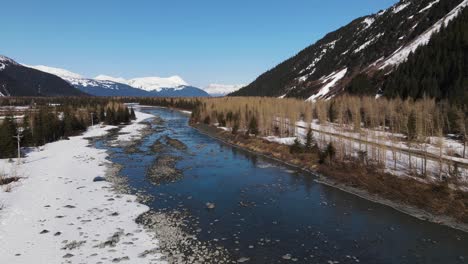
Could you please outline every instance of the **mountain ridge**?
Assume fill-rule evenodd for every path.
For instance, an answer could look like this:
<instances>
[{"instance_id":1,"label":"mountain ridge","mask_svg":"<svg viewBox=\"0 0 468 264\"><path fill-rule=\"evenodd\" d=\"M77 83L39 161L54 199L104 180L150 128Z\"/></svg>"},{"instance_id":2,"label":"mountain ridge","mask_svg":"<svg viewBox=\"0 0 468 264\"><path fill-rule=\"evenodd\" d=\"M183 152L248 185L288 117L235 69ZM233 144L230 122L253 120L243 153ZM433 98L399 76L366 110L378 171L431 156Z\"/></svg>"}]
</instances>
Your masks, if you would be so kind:
<instances>
[{"instance_id":1,"label":"mountain ridge","mask_svg":"<svg viewBox=\"0 0 468 264\"><path fill-rule=\"evenodd\" d=\"M114 77L106 75L99 75L94 79L82 77L82 75L63 69L40 65L38 66L26 66L28 67L53 74L63 79L78 89L86 93L97 96L126 96L149 97L191 97L189 96L200 97L208 96L210 95L197 87L189 86L180 76L173 76L168 78L154 77L150 77L136 78L128 80L120 77Z\"/></svg>"},{"instance_id":2,"label":"mountain ridge","mask_svg":"<svg viewBox=\"0 0 468 264\"><path fill-rule=\"evenodd\" d=\"M370 76L387 74L391 72L400 64L405 61L408 55L416 48L427 43L427 35L431 36L445 24L457 16L468 4L468 0L402 0L391 7L375 14L361 17L338 29L327 34L321 39L261 75L251 83L238 91L228 94L232 96L253 96L292 97L312 100L329 98L345 91L345 89L357 75L363 73ZM374 94L377 94L381 86L379 83L375 88ZM345 75L339 74L346 70ZM410 46L416 42L418 45Z\"/></svg>"},{"instance_id":3,"label":"mountain ridge","mask_svg":"<svg viewBox=\"0 0 468 264\"><path fill-rule=\"evenodd\" d=\"M87 94L77 89L61 78L55 75L27 67L20 64L8 57L0 55L0 96L82 96Z\"/></svg>"}]
</instances>

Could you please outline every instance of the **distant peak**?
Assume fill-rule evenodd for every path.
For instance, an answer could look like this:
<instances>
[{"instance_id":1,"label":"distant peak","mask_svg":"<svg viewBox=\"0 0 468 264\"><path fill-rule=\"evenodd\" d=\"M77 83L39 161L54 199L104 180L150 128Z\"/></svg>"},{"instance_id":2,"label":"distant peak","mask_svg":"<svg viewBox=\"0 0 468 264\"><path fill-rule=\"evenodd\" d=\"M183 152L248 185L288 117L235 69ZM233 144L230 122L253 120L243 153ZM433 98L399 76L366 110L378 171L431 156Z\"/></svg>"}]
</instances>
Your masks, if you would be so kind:
<instances>
[{"instance_id":1,"label":"distant peak","mask_svg":"<svg viewBox=\"0 0 468 264\"><path fill-rule=\"evenodd\" d=\"M203 90L212 95L225 95L230 93L236 91L245 86L246 85L240 84L232 85L228 84L224 84L215 83L211 84L210 84L206 87Z\"/></svg>"},{"instance_id":2,"label":"distant peak","mask_svg":"<svg viewBox=\"0 0 468 264\"><path fill-rule=\"evenodd\" d=\"M164 88L176 88L182 86L186 86L189 84L183 80L180 76L175 75L173 76L164 78L162 77L144 77L131 79L127 83L131 86L142 89L148 91L159 91Z\"/></svg>"},{"instance_id":3,"label":"distant peak","mask_svg":"<svg viewBox=\"0 0 468 264\"><path fill-rule=\"evenodd\" d=\"M8 65L17 65L18 63L13 60L12 59L5 56L0 55L0 71L4 70L7 66Z\"/></svg>"},{"instance_id":4,"label":"distant peak","mask_svg":"<svg viewBox=\"0 0 468 264\"><path fill-rule=\"evenodd\" d=\"M126 84L127 82L127 80L121 77L114 77L106 75L102 75L102 74L97 76L93 79L104 81L111 81L119 83L123 83Z\"/></svg>"}]
</instances>

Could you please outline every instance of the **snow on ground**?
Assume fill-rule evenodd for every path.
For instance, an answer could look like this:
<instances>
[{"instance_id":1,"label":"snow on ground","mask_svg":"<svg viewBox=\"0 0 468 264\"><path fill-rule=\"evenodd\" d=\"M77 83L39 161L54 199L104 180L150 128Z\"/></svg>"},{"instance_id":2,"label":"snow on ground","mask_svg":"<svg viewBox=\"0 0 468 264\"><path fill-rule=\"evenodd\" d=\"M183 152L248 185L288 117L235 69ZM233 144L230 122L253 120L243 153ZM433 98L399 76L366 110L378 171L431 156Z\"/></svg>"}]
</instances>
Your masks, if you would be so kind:
<instances>
[{"instance_id":1,"label":"snow on ground","mask_svg":"<svg viewBox=\"0 0 468 264\"><path fill-rule=\"evenodd\" d=\"M0 159L0 173L15 174L25 178L13 184L11 190L0 186L0 263L28 264L33 263L108 263L127 260L126 263L162 263L160 254L156 253L158 241L141 226L135 222L136 217L149 209L144 205L137 203L135 196L117 194L110 190L111 184L105 181L97 182L92 181L97 176L106 176L106 166L110 165L105 151L88 146L89 142L84 138L105 134L111 127L94 126L82 135L48 144L28 154L17 170L15 164ZM144 115L137 113L141 120Z\"/></svg>"},{"instance_id":2,"label":"snow on ground","mask_svg":"<svg viewBox=\"0 0 468 264\"><path fill-rule=\"evenodd\" d=\"M268 141L273 142L286 145L293 145L296 138L297 137L288 137L282 138L274 136L268 136L263 138L267 140Z\"/></svg>"},{"instance_id":3,"label":"snow on ground","mask_svg":"<svg viewBox=\"0 0 468 264\"><path fill-rule=\"evenodd\" d=\"M193 113L191 111L181 110L180 112L184 113L185 114L190 115Z\"/></svg>"},{"instance_id":4,"label":"snow on ground","mask_svg":"<svg viewBox=\"0 0 468 264\"><path fill-rule=\"evenodd\" d=\"M121 135L120 133L115 141L120 142L128 142L136 140L141 138L141 130L145 128L147 124L141 124L141 122L147 119L154 117L153 115L144 113L137 111L136 112L136 120L132 121L132 124L126 126L120 130Z\"/></svg>"},{"instance_id":5,"label":"snow on ground","mask_svg":"<svg viewBox=\"0 0 468 264\"><path fill-rule=\"evenodd\" d=\"M321 88L318 93L315 94L308 98L307 101L315 101L316 99L325 98L328 94L331 88L335 86L335 84L339 81L345 76L347 72L347 68L344 69L338 72L335 72L331 74L324 79L323 83L327 84Z\"/></svg>"},{"instance_id":6,"label":"snow on ground","mask_svg":"<svg viewBox=\"0 0 468 264\"><path fill-rule=\"evenodd\" d=\"M369 158L376 159L383 161L387 172L400 177L412 177L418 180L425 181L433 179L438 179L440 175L445 176L450 175L452 168L445 162L440 163L439 158L432 160L429 157L426 162L426 166L429 178L424 180L420 178L411 176L414 173L421 173L425 162L423 157L414 155L408 155L407 151L412 151L427 152L439 157L440 153L440 148L436 145L442 141L442 157L448 160L464 164L468 164L468 158L460 158L463 154L463 144L459 141L444 137L434 137L428 138L428 143L413 143L409 145L405 140L404 134L391 133L383 130L373 130L362 128L360 133L354 132L351 126L340 127L338 124L330 123L321 124L315 119L309 126L314 129L313 134L320 148L324 149L329 142L341 143L337 145L343 148L338 150L358 158L359 151L366 151ZM304 143L309 125L305 121L296 122L295 133L298 138ZM296 137L288 137L284 138L273 136L263 138L269 141L287 145L292 145ZM468 184L468 169L459 168L459 178L464 185ZM372 144L377 143L379 147ZM459 188L466 188L462 186Z\"/></svg>"}]
</instances>

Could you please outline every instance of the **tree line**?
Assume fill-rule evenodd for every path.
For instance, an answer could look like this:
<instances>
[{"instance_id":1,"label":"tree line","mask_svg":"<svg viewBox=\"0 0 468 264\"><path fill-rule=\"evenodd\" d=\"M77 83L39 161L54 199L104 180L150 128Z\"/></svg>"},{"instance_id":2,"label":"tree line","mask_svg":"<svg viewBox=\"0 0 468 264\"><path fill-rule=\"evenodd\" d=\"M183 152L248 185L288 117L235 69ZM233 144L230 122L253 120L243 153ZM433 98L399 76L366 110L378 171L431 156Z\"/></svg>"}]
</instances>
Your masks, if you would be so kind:
<instances>
[{"instance_id":1,"label":"tree line","mask_svg":"<svg viewBox=\"0 0 468 264\"><path fill-rule=\"evenodd\" d=\"M18 133L21 137L21 147L27 147L38 146L75 135L84 131L92 124L96 124L100 123L114 125L125 124L136 118L133 108L129 108L121 103L108 100L104 105L90 103L88 100L81 101L79 98L78 101L87 103L80 105L74 100L60 104L35 105L22 112L21 118L14 116L14 112L7 113L0 122L0 158L12 158L17 156L17 139Z\"/></svg>"},{"instance_id":2,"label":"tree line","mask_svg":"<svg viewBox=\"0 0 468 264\"><path fill-rule=\"evenodd\" d=\"M468 108L466 104L460 105L451 104L447 101L438 101L434 99L424 98L419 100L394 98L390 99L384 98L375 99L374 97L345 95L328 100L320 100L314 103L293 99L284 99L253 97L228 97L222 98L200 99L200 104L192 111L192 121L209 124L215 124L232 128L233 134L241 131L257 135L268 136L291 137L296 135L295 124L299 121L309 124L313 121L323 125L331 123L358 133L364 129L390 132L394 134L404 134L409 142L424 142L428 137L441 136L448 134L454 134L466 144L468 125Z\"/></svg>"}]
</instances>

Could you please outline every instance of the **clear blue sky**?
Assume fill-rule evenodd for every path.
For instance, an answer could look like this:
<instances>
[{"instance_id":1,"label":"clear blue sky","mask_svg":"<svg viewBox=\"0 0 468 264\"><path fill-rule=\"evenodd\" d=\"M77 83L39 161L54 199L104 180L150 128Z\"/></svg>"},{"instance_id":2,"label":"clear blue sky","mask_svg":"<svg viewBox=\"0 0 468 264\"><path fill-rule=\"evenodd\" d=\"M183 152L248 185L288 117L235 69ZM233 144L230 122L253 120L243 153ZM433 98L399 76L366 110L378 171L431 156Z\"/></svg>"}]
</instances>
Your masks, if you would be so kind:
<instances>
[{"instance_id":1,"label":"clear blue sky","mask_svg":"<svg viewBox=\"0 0 468 264\"><path fill-rule=\"evenodd\" d=\"M108 0L40 0L2 1L2 21L0 53L13 58L22 63L33 65L41 64L63 68L91 77L101 74L131 78L135 77L180 75L188 82L202 87L210 83L238 84L250 82L260 74L313 43L329 32L343 26L357 17L377 12L394 4L397 0L235 0L165 0L134 0L130 1Z\"/></svg>"}]
</instances>

